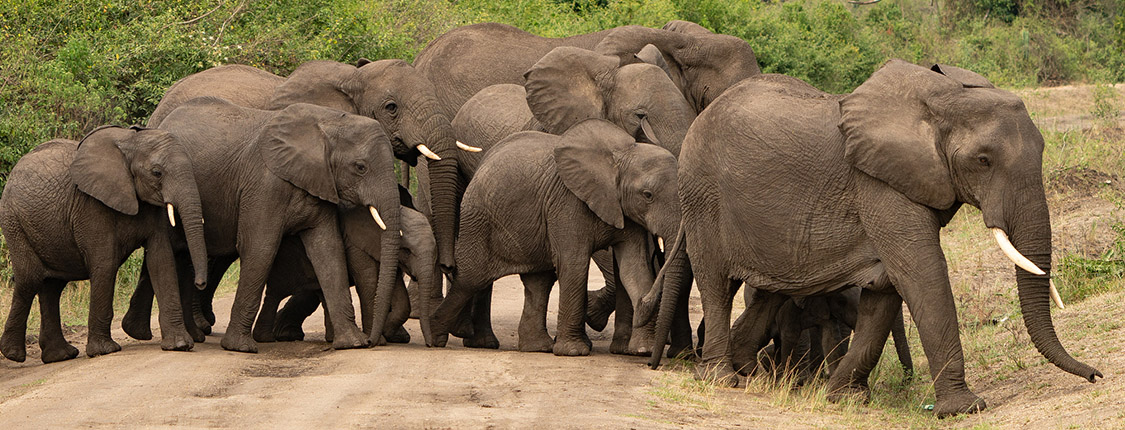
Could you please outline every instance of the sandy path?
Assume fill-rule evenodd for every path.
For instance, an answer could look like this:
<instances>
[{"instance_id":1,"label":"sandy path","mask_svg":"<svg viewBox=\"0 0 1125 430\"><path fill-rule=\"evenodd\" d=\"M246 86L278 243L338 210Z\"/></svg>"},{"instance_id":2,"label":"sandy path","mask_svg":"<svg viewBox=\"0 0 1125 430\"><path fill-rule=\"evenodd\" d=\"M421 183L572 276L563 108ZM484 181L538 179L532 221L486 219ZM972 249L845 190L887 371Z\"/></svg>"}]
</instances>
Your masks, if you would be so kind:
<instances>
[{"instance_id":1,"label":"sandy path","mask_svg":"<svg viewBox=\"0 0 1125 430\"><path fill-rule=\"evenodd\" d=\"M189 353L161 352L157 341L129 341L118 328L114 337L124 346L121 352L93 359L82 357L66 362L43 365L35 354L22 364L0 360L0 428L28 428L45 422L58 427L182 426L197 427L422 427L510 427L522 424L623 428L673 425L642 417L653 412L649 404L654 379L661 375L644 367L644 358L609 355L609 333L591 333L596 350L590 357L564 358L548 354L516 353L516 328L522 303L522 286L514 275L497 282L494 295L494 325L502 346L502 351L465 349L454 339L446 349L424 348L416 320L407 323L414 343L362 350L332 351L323 340L323 315L318 311L304 325L312 341L261 345L258 355L222 351L215 335ZM224 331L232 298L216 301L220 335ZM592 270L590 285L602 285L601 276ZM556 317L557 293L552 299L551 322ZM84 340L84 336L70 336L72 341Z\"/></svg>"}]
</instances>

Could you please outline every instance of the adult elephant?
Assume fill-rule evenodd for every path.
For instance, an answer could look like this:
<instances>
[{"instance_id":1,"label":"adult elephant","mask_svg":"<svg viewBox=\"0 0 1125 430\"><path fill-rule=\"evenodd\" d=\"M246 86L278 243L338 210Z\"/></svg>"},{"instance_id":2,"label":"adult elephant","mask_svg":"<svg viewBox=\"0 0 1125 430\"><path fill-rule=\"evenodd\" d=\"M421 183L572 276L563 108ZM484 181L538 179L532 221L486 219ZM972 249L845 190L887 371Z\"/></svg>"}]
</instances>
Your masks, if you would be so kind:
<instances>
[{"instance_id":1,"label":"adult elephant","mask_svg":"<svg viewBox=\"0 0 1125 430\"><path fill-rule=\"evenodd\" d=\"M356 326L348 287L344 245L338 228L337 207L365 209L379 227L396 233L400 228L398 187L393 170L393 158L389 141L376 120L314 105L299 103L274 112L241 107L222 99L207 97L191 100L175 110L161 124L161 128L181 137L196 165L195 176L210 189L202 197L210 254L220 258L241 258L240 276L230 323L221 343L224 349L256 353L257 345L250 333L260 304L265 283L283 235L299 235L321 285L336 329L333 345L337 349L367 346L368 340ZM395 270L379 274L372 338L380 335L395 281ZM387 261L397 261L400 244L399 234L384 234L379 248Z\"/></svg>"},{"instance_id":2,"label":"adult elephant","mask_svg":"<svg viewBox=\"0 0 1125 430\"><path fill-rule=\"evenodd\" d=\"M322 304L323 296L312 266L298 238L286 238L282 243L267 282L265 299L253 331L255 341L263 342L303 340L302 323ZM408 343L411 337L402 326L411 313L411 304L400 274L404 272L421 283L423 298L441 297L439 280L433 277L436 263L435 243L431 229L425 215L404 205L401 209L401 231L390 234L402 234L399 265L390 269L400 270L392 297L391 312L385 324L384 337L390 343ZM340 218L348 265L349 278L356 287L360 300L363 330L370 335L374 319L372 305L376 300L377 283L380 273L382 236L389 233L373 226L366 210L356 208L341 212ZM419 300L421 326L426 345L433 345L431 326L432 309L438 304L431 300ZM334 336L330 317L325 317L326 339L331 342ZM285 297L290 297L284 308L278 313L278 306Z\"/></svg>"},{"instance_id":3,"label":"adult elephant","mask_svg":"<svg viewBox=\"0 0 1125 430\"><path fill-rule=\"evenodd\" d=\"M635 142L633 138L611 123L595 119L578 123L559 136L533 131L517 133L504 141L485 160L465 194L457 250L458 268L447 296L438 308L434 330L440 345L469 299L503 275L518 273L525 284L525 302L519 330L520 351L552 351L557 355L588 355L591 347L585 329L586 282L591 253L600 249L613 248L622 285L638 303L653 279L647 262L656 245L650 236L672 234L679 222L675 157L665 149ZM545 321L549 291L556 280L561 284L557 340L552 340L546 331ZM467 345L478 346L497 343L489 325L476 325ZM641 335L635 334L628 345L619 345L638 353L648 350L652 327L648 324Z\"/></svg>"},{"instance_id":4,"label":"adult elephant","mask_svg":"<svg viewBox=\"0 0 1125 430\"><path fill-rule=\"evenodd\" d=\"M853 345L828 383L833 398L850 393L868 394L868 377L882 352L890 326L904 299L918 328L934 381L938 416L983 410L986 403L967 388L955 306L938 231L965 202L981 209L984 221L1008 256L1016 262L1019 299L1029 335L1036 348L1057 367L1093 382L1103 374L1071 357L1058 341L1050 316L1049 279L1052 229L1041 179L1043 140L1018 97L993 87L985 78L967 70L942 65L926 68L891 59L850 95L828 95L797 79L776 75L755 76L730 89L696 120L686 139L680 160L680 192L683 214L682 232L665 273L666 301L685 290L682 280L688 255L702 296L707 330L700 372L736 384L730 356L730 317L732 289L741 281L754 288L800 296L829 292L851 285L864 286ZM668 316L662 309L657 337Z\"/></svg>"},{"instance_id":5,"label":"adult elephant","mask_svg":"<svg viewBox=\"0 0 1125 430\"><path fill-rule=\"evenodd\" d=\"M86 354L91 357L121 350L110 334L115 283L119 266L140 246L152 255L145 266L156 282L160 308L161 348L167 350L190 350L194 344L182 321L176 269L172 256L171 229L178 211L195 271L195 286L202 287L206 279L207 257L200 197L189 153L177 138L164 131L106 126L88 133L81 142L59 139L44 143L23 157L12 170L0 201L0 224L9 250L14 286L11 308L0 343L3 356L15 361L25 361L27 319L34 297L38 294L41 317L39 342L44 363L76 358L78 352L63 336L59 312L59 296L68 281L90 279L90 306Z\"/></svg>"},{"instance_id":6,"label":"adult elephant","mask_svg":"<svg viewBox=\"0 0 1125 430\"><path fill-rule=\"evenodd\" d=\"M419 72L433 83L440 108L452 119L465 102L482 89L495 84L524 84L524 73L555 48L563 46L581 48L619 57L622 64L641 61L634 56L649 42L660 50L673 75L673 80L690 101L697 98L698 104L692 104L698 113L719 92L746 77L760 72L753 51L746 42L733 36L678 32L634 26L628 26L592 33L563 38L540 37L511 26L497 23L480 23L453 29L430 42L415 58L414 65ZM454 265L453 242L456 236L458 197L465 186L460 175L459 158L464 154L446 146L444 151L434 150L443 160L432 162L418 170L423 192L429 192L430 196L423 196L423 207L430 207L439 251L439 263L447 267Z\"/></svg>"}]
</instances>

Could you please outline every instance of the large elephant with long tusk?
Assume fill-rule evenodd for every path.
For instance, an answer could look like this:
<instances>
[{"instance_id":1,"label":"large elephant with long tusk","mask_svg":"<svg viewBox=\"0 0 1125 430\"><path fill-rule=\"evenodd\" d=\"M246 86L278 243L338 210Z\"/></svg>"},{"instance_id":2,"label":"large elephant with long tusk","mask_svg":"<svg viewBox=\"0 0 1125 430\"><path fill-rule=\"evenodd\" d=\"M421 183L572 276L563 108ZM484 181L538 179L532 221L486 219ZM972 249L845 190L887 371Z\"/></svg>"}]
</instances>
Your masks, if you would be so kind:
<instances>
[{"instance_id":1,"label":"large elephant with long tusk","mask_svg":"<svg viewBox=\"0 0 1125 430\"><path fill-rule=\"evenodd\" d=\"M829 95L797 79L779 75L763 75L747 79L720 96L692 125L681 150L679 179L683 226L662 274L664 295L655 337L659 342L671 319L670 305L686 290L686 275L693 273L701 294L707 329L699 375L735 383L730 347L732 287L737 280L757 289L801 296L831 292L850 285L864 286L853 344L829 382L830 398L868 393L868 377L881 355L892 322L904 299L916 324L934 381L938 416L979 411L986 405L966 384L956 308L938 232L964 203L977 207L1005 253L1017 264L1016 276L1023 317L1034 346L1054 365L1093 383L1102 373L1070 356L1057 338L1050 314L1051 225L1042 180L1043 139L1018 96L993 87L982 75L942 64L927 68L892 59L849 95Z\"/></svg>"}]
</instances>

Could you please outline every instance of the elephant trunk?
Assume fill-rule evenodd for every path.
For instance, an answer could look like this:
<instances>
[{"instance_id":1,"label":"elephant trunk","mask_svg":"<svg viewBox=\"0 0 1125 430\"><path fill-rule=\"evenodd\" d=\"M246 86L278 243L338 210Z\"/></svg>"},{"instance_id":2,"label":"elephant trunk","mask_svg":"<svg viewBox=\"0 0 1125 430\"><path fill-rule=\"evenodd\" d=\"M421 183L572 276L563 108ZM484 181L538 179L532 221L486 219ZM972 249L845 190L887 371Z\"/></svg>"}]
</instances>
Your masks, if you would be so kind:
<instances>
[{"instance_id":1,"label":"elephant trunk","mask_svg":"<svg viewBox=\"0 0 1125 430\"><path fill-rule=\"evenodd\" d=\"M1016 205L1020 210L1008 212L1015 215L1009 225L1014 247L1037 266L1044 269L1047 275L1036 275L1017 267L1017 282L1019 298L1025 324L1030 337L1038 351L1052 363L1064 371L1080 376L1091 382L1095 382L1095 377L1103 377L1099 371L1073 358L1062 346L1057 336L1050 314L1049 280L1052 248L1050 218L1045 199L1041 190L1037 193L1026 193L1031 201Z\"/></svg>"},{"instance_id":2,"label":"elephant trunk","mask_svg":"<svg viewBox=\"0 0 1125 430\"><path fill-rule=\"evenodd\" d=\"M204 236L204 221L201 201L196 183L191 171L177 176L185 176L187 177L175 182L182 185L171 187L167 192L167 202L172 205L179 214L182 222L189 253L194 270L194 285L201 290L205 288L208 272L208 259L207 248Z\"/></svg>"},{"instance_id":3,"label":"elephant trunk","mask_svg":"<svg viewBox=\"0 0 1125 430\"><path fill-rule=\"evenodd\" d=\"M380 187L374 207L378 212L385 230L381 236L380 253L380 268L374 306L370 337L373 344L378 344L383 333L385 323L389 313L393 290L396 285L397 281L402 239L401 234L401 215L399 201L398 187L392 175L385 181L388 185Z\"/></svg>"},{"instance_id":4,"label":"elephant trunk","mask_svg":"<svg viewBox=\"0 0 1125 430\"><path fill-rule=\"evenodd\" d=\"M659 311L654 336L654 342L651 359L649 364L652 369L658 369L675 315L676 307L681 295L686 293L690 288L693 276L686 250L685 226L681 223L680 228L666 262L662 268L650 292L646 295L638 309L634 319L634 326L642 326L650 321L652 317L657 304L659 304Z\"/></svg>"}]
</instances>

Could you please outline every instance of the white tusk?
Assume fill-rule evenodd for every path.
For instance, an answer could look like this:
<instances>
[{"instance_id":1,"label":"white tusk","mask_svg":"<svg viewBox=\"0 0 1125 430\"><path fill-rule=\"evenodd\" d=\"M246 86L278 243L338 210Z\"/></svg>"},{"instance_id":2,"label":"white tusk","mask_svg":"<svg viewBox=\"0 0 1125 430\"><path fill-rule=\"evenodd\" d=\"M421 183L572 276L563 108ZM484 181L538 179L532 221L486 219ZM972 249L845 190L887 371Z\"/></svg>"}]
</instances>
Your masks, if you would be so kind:
<instances>
[{"instance_id":1,"label":"white tusk","mask_svg":"<svg viewBox=\"0 0 1125 430\"><path fill-rule=\"evenodd\" d=\"M657 239L657 243L659 248L661 252L664 252L665 248L664 243L664 241L662 237L658 237Z\"/></svg>"},{"instance_id":2,"label":"white tusk","mask_svg":"<svg viewBox=\"0 0 1125 430\"><path fill-rule=\"evenodd\" d=\"M400 237L401 236L405 235L404 234L402 230L399 230Z\"/></svg>"},{"instance_id":3,"label":"white tusk","mask_svg":"<svg viewBox=\"0 0 1125 430\"><path fill-rule=\"evenodd\" d=\"M456 141L456 146L461 149L466 151L475 153L477 152L481 152L482 148L471 146L463 143L459 141Z\"/></svg>"},{"instance_id":4,"label":"white tusk","mask_svg":"<svg viewBox=\"0 0 1125 430\"><path fill-rule=\"evenodd\" d=\"M421 144L416 147L419 151L421 153L428 158L436 161L442 159L435 153L434 153L427 147L423 144Z\"/></svg>"},{"instance_id":5,"label":"white tusk","mask_svg":"<svg viewBox=\"0 0 1125 430\"><path fill-rule=\"evenodd\" d=\"M1007 234L1001 228L992 228L993 235L998 244L1007 257L1015 263L1019 267L1035 275L1045 275L1045 272L1017 251L1008 238Z\"/></svg>"},{"instance_id":6,"label":"white tusk","mask_svg":"<svg viewBox=\"0 0 1125 430\"><path fill-rule=\"evenodd\" d=\"M369 211L372 217L382 230L386 230L386 226L375 207L369 205Z\"/></svg>"},{"instance_id":7,"label":"white tusk","mask_svg":"<svg viewBox=\"0 0 1125 430\"><path fill-rule=\"evenodd\" d=\"M1049 286L1050 296L1052 300L1060 309L1065 309L1065 306L1057 289L1052 278L1049 282Z\"/></svg>"},{"instance_id":8,"label":"white tusk","mask_svg":"<svg viewBox=\"0 0 1125 430\"><path fill-rule=\"evenodd\" d=\"M168 219L172 227L176 227L176 223L174 219L174 208L172 204L168 203L166 204Z\"/></svg>"}]
</instances>

